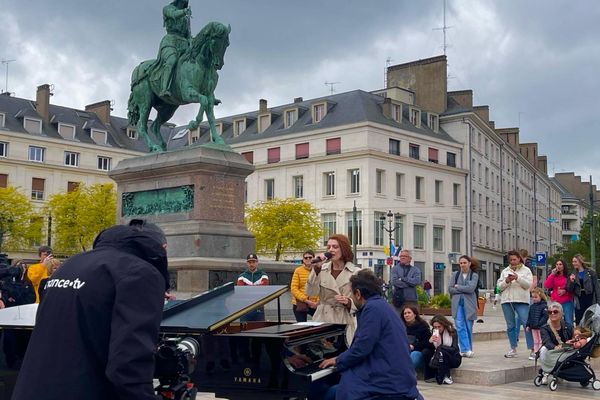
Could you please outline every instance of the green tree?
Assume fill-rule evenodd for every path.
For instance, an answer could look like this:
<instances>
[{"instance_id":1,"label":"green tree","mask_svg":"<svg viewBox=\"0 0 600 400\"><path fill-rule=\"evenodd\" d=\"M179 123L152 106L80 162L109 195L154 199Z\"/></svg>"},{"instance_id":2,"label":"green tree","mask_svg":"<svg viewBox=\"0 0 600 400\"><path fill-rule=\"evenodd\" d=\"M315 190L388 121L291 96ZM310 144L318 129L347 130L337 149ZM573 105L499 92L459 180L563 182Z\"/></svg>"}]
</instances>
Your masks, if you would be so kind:
<instances>
[{"instance_id":1,"label":"green tree","mask_svg":"<svg viewBox=\"0 0 600 400\"><path fill-rule=\"evenodd\" d=\"M316 246L323 233L318 212L307 200L289 199L276 199L257 203L246 210L246 223L250 232L255 235L256 239L257 252L266 255L273 255L277 261L281 259L282 254L289 252L300 252Z\"/></svg>"},{"instance_id":2,"label":"green tree","mask_svg":"<svg viewBox=\"0 0 600 400\"><path fill-rule=\"evenodd\" d=\"M549 258L549 265L553 265L557 259L562 259L569 265L571 265L571 261L574 255L578 254L582 254L587 262L591 261L590 232L589 215L582 224L580 234L578 240L572 241L565 246L561 247L558 252L554 253L552 257ZM594 225L596 257L596 269L599 274L600 272L600 215L594 215Z\"/></svg>"},{"instance_id":3,"label":"green tree","mask_svg":"<svg viewBox=\"0 0 600 400\"><path fill-rule=\"evenodd\" d=\"M35 211L29 198L14 187L8 187L6 188L0 188L0 252L6 249L15 250L23 250L31 246L32 243L41 239L41 219Z\"/></svg>"},{"instance_id":4,"label":"green tree","mask_svg":"<svg viewBox=\"0 0 600 400\"><path fill-rule=\"evenodd\" d=\"M90 186L80 185L77 189L70 192L54 194L49 200L47 207L48 212L52 217L53 239L53 246L56 252L68 255L73 254L90 249L94 239L100 231L115 224L116 220L116 194L112 184L95 184Z\"/></svg>"}]
</instances>

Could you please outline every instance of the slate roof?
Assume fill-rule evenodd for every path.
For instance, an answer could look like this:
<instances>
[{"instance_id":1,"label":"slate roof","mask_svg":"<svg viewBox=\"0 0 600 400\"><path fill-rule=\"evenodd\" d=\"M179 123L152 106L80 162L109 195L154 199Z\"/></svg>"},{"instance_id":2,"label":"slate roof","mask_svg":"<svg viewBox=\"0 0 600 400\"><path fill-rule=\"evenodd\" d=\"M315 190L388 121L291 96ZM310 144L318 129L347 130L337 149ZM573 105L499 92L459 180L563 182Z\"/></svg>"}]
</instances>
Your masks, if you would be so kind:
<instances>
[{"instance_id":1,"label":"slate roof","mask_svg":"<svg viewBox=\"0 0 600 400\"><path fill-rule=\"evenodd\" d=\"M406 115L404 115L401 123L385 116L382 110L384 97L360 90L347 92L274 107L268 109L272 116L271 124L263 133L258 133L258 110L217 119L217 122L224 122L222 136L226 143L231 145L253 141L281 137L293 134L303 133L357 123L366 122L372 122L406 130L428 137L435 138L457 143L453 138L440 128L437 134L427 126L427 110L422 110L422 122L419 128L410 123ZM319 123L312 123L311 106L324 101L328 102L328 109L324 118ZM299 108L298 120L289 128L284 128L285 109ZM246 130L236 137L233 136L233 121L243 117L253 120L246 125ZM201 132L199 143L204 143L208 141L208 124L205 120L201 125ZM407 110L409 105L403 108Z\"/></svg>"},{"instance_id":2,"label":"slate roof","mask_svg":"<svg viewBox=\"0 0 600 400\"><path fill-rule=\"evenodd\" d=\"M148 148L145 143L138 135L136 139L131 139L127 137L128 122L126 118L110 116L110 124L105 125L94 112L82 110L51 104L49 106L49 122L42 122L42 134L29 133L23 127L23 117L30 117L42 120L42 116L36 111L35 101L10 96L3 94L0 97L0 113L5 114L5 125L0 131L12 131L34 136L38 136L64 140L66 142L77 142L130 150L142 152L148 152ZM75 126L75 140L64 139L58 132L58 123L70 124ZM90 135L91 128L107 131L107 145L96 144ZM167 140L173 130L173 126L163 126L161 130L162 136Z\"/></svg>"},{"instance_id":3,"label":"slate roof","mask_svg":"<svg viewBox=\"0 0 600 400\"><path fill-rule=\"evenodd\" d=\"M263 133L258 133L258 110L246 113L219 118L217 122L223 122L223 139L229 144L234 144L279 137L364 122L373 122L408 131L427 137L458 143L441 128L436 133L427 126L427 110L421 110L422 122L419 128L410 123L406 111L401 123L385 116L382 110L384 100L382 96L359 90L346 92L274 107L268 109L272 117L270 126ZM50 122L43 122L41 135L27 132L22 125L24 116L42 119L35 109L35 101L0 94L0 113L5 113L5 127L0 129L36 136L40 136L71 141L61 137L58 131L58 122L76 126L75 140L82 143L97 144L90 138L90 129L99 129L107 131L107 146L143 152L149 151L146 144L139 136L134 140L127 137L127 129L129 125L127 119L110 115L110 124L105 125L94 112L49 104ZM187 146L188 140L167 140L186 126L163 126L160 133L168 143L170 151ZM317 123L312 123L311 106L324 101L328 103L328 110L324 118ZM285 109L299 108L298 120L290 127L284 128ZM243 117L247 118L246 130L236 137L233 136L233 120ZM201 134L198 143L208 143L208 124L205 120L200 127ZM405 104L404 110L408 111L408 104Z\"/></svg>"}]
</instances>

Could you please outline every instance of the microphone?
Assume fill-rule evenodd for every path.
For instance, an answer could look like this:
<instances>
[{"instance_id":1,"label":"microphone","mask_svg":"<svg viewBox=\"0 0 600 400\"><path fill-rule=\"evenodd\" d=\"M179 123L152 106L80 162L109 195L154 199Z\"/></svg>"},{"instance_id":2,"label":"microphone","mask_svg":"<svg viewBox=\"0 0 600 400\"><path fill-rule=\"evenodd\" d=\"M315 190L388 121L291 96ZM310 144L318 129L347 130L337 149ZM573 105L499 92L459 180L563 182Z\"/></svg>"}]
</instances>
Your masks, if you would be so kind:
<instances>
[{"instance_id":1,"label":"microphone","mask_svg":"<svg viewBox=\"0 0 600 400\"><path fill-rule=\"evenodd\" d=\"M311 264L315 264L328 260L332 257L332 253L328 252L326 252L324 253L325 259L321 259L320 257L315 257L311 262Z\"/></svg>"}]
</instances>

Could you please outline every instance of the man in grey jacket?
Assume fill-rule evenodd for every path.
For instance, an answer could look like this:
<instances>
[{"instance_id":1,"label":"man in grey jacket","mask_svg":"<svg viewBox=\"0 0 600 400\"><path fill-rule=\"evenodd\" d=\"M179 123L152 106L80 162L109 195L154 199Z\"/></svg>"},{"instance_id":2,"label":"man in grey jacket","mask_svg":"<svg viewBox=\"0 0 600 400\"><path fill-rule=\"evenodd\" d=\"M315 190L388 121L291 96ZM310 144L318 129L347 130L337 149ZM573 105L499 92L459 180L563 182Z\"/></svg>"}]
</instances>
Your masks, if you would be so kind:
<instances>
[{"instance_id":1,"label":"man in grey jacket","mask_svg":"<svg viewBox=\"0 0 600 400\"><path fill-rule=\"evenodd\" d=\"M416 286L422 283L422 279L420 269L411 264L412 259L409 250L402 250L399 255L399 262L393 267L391 277L391 282L394 288L393 304L400 313L405 305L417 305L417 299Z\"/></svg>"}]
</instances>

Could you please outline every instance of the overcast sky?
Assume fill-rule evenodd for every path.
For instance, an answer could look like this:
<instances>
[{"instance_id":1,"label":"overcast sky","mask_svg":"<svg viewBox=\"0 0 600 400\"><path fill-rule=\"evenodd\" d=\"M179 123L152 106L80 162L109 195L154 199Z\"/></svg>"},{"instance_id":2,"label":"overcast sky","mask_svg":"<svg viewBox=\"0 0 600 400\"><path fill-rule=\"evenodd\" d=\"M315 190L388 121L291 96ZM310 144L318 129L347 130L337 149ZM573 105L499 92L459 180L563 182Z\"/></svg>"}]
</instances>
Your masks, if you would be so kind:
<instances>
[{"instance_id":1,"label":"overcast sky","mask_svg":"<svg viewBox=\"0 0 600 400\"><path fill-rule=\"evenodd\" d=\"M540 154L548 154L548 172L574 171L600 184L600 99L600 0L447 0L449 90L473 89L475 105L489 105L491 116L497 127L521 126L521 142L538 141ZM442 54L443 34L439 29L443 24L443 0L216 0L210 1L191 0L193 34L210 21L219 21L233 26L216 96L224 102L216 111L217 117L258 109L258 99L265 98L273 106L289 103L295 97L313 98L328 94L330 89L324 82L336 82L336 93L358 89L370 91L382 88L387 58L398 64ZM115 100L113 115L125 116L131 70L141 61L155 57L163 32L161 8L169 2L156 0L0 0L0 58L17 60L9 63L8 90L23 98L35 98L36 87L46 82L55 85L52 103L78 108L102 100ZM183 125L196 113L196 106L186 106L179 110L172 121ZM6 65L0 65L0 89L5 90Z\"/></svg>"}]
</instances>

